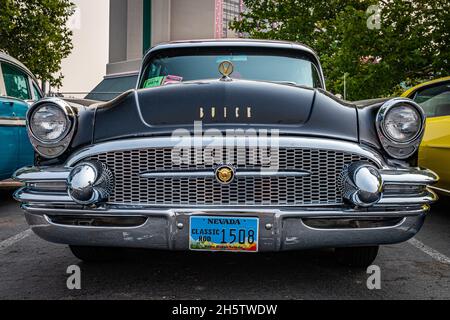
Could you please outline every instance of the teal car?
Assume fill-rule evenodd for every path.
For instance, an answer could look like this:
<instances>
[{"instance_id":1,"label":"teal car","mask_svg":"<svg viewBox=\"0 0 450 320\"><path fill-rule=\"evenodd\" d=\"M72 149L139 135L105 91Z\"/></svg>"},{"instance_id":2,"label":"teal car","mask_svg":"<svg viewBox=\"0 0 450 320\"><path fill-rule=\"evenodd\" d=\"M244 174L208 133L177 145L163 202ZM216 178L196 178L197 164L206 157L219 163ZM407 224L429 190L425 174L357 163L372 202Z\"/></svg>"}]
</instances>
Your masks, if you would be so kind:
<instances>
[{"instance_id":1,"label":"teal car","mask_svg":"<svg viewBox=\"0 0 450 320\"><path fill-rule=\"evenodd\" d=\"M26 114L31 104L32 103L42 98L43 94L34 75L21 63L8 55L0 52L0 181L10 178L14 171L24 166L32 165L34 161L34 151L28 137L26 129Z\"/></svg>"}]
</instances>

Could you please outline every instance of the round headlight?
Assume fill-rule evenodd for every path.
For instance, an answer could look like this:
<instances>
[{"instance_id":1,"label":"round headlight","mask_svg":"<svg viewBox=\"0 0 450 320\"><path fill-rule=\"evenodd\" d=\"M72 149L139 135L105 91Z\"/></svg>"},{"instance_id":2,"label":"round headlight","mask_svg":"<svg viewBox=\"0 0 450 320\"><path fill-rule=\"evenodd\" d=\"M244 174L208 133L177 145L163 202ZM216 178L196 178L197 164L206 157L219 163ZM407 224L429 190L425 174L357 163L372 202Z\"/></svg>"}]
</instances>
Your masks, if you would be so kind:
<instances>
[{"instance_id":1,"label":"round headlight","mask_svg":"<svg viewBox=\"0 0 450 320\"><path fill-rule=\"evenodd\" d=\"M384 120L383 126L383 130L389 139L399 143L406 143L411 141L415 139L420 133L422 129L422 118L419 112L413 107L405 104L392 107L387 113Z\"/></svg>"},{"instance_id":2,"label":"round headlight","mask_svg":"<svg viewBox=\"0 0 450 320\"><path fill-rule=\"evenodd\" d=\"M65 112L59 106L51 104L44 104L36 109L33 113L30 118L30 128L34 136L39 140L50 143L55 142L60 140L66 136L70 128L70 122Z\"/></svg>"}]
</instances>

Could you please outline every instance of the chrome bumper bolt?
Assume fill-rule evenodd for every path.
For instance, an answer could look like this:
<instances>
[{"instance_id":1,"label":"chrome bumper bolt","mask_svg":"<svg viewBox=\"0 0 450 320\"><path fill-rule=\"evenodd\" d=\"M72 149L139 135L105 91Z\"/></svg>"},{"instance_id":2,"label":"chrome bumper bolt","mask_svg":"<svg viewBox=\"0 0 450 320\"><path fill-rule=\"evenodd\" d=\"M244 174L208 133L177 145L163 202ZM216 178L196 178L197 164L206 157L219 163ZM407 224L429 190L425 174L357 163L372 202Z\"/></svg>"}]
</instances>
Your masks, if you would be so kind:
<instances>
[{"instance_id":1,"label":"chrome bumper bolt","mask_svg":"<svg viewBox=\"0 0 450 320\"><path fill-rule=\"evenodd\" d=\"M272 230L273 226L273 225L269 223L265 225L266 230Z\"/></svg>"},{"instance_id":2,"label":"chrome bumper bolt","mask_svg":"<svg viewBox=\"0 0 450 320\"><path fill-rule=\"evenodd\" d=\"M178 223L177 226L177 228L181 230L182 229L184 228L184 224L182 223Z\"/></svg>"}]
</instances>

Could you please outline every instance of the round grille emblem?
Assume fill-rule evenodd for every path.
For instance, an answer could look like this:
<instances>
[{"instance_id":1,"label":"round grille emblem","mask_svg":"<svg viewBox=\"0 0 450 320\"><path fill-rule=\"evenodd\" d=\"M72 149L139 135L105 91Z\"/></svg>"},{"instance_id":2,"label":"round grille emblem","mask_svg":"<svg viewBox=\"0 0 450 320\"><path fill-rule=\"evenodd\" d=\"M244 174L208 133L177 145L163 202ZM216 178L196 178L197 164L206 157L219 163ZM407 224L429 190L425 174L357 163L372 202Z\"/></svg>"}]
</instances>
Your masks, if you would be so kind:
<instances>
[{"instance_id":1,"label":"round grille emblem","mask_svg":"<svg viewBox=\"0 0 450 320\"><path fill-rule=\"evenodd\" d=\"M222 184L228 184L232 183L235 177L235 171L233 167L226 165L222 165L217 168L215 174L217 181Z\"/></svg>"}]
</instances>

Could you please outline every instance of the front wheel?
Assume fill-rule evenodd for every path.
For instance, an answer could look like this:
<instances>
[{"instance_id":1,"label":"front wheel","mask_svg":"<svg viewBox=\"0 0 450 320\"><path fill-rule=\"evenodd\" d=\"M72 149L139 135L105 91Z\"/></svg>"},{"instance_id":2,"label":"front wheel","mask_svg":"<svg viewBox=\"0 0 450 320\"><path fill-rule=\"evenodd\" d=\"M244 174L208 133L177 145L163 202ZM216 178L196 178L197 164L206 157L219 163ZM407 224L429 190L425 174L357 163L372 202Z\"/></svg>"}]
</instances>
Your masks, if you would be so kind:
<instances>
[{"instance_id":1,"label":"front wheel","mask_svg":"<svg viewBox=\"0 0 450 320\"><path fill-rule=\"evenodd\" d=\"M335 253L339 262L340 263L346 266L361 268L366 268L371 265L375 260L378 254L379 246L373 246L369 247L359 247L337 248L335 249Z\"/></svg>"},{"instance_id":2,"label":"front wheel","mask_svg":"<svg viewBox=\"0 0 450 320\"><path fill-rule=\"evenodd\" d=\"M72 253L79 259L85 262L102 262L116 260L120 258L123 252L120 248L99 247L79 246L69 246Z\"/></svg>"}]
</instances>

